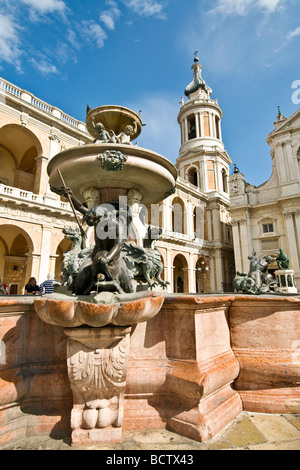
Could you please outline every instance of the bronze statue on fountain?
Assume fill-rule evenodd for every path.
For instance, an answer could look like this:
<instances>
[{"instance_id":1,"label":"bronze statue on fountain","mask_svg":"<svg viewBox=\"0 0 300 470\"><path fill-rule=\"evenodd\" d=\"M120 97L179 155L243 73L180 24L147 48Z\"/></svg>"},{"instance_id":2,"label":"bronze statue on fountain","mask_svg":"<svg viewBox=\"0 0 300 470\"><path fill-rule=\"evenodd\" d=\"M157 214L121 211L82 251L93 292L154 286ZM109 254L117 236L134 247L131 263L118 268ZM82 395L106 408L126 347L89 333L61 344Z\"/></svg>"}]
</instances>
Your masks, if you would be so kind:
<instances>
[{"instance_id":1,"label":"bronze statue on fountain","mask_svg":"<svg viewBox=\"0 0 300 470\"><path fill-rule=\"evenodd\" d=\"M94 291L107 291L116 292L120 294L134 292L134 288L132 284L132 275L129 270L124 259L122 250L124 245L128 238L128 230L131 220L128 207L118 201L112 201L89 209L78 200L73 194L71 189L64 187L57 189L52 187L52 190L59 194L64 196L71 200L75 209L82 214L87 225L94 227L94 235L95 241L93 251L88 255L86 259L74 273L73 281L70 288L75 295L87 295Z\"/></svg>"}]
</instances>

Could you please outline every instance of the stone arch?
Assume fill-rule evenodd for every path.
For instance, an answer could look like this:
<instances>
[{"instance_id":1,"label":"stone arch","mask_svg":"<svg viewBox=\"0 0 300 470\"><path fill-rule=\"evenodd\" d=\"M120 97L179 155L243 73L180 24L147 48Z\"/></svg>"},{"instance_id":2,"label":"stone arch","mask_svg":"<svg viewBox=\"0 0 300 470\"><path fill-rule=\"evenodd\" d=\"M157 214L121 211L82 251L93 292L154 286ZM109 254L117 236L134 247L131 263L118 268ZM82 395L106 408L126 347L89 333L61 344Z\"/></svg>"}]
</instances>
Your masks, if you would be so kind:
<instances>
[{"instance_id":1,"label":"stone arch","mask_svg":"<svg viewBox=\"0 0 300 470\"><path fill-rule=\"evenodd\" d=\"M19 226L10 224L1 224L1 243L5 250L2 249L0 264L2 270L1 274L4 282L8 286L10 294L22 294L24 287L30 276L32 267L31 256L34 251L34 244L28 232Z\"/></svg>"},{"instance_id":2,"label":"stone arch","mask_svg":"<svg viewBox=\"0 0 300 470\"><path fill-rule=\"evenodd\" d=\"M183 200L179 197L175 196L172 201L171 206L171 223L172 231L175 232L185 234L187 229L186 213L185 204Z\"/></svg>"},{"instance_id":3,"label":"stone arch","mask_svg":"<svg viewBox=\"0 0 300 470\"><path fill-rule=\"evenodd\" d=\"M43 155L43 149L41 143L34 133L23 126L15 124L6 124L0 130L0 156L1 178L3 183L10 186L14 186L27 191L33 191L37 177L40 177L37 173L37 158Z\"/></svg>"},{"instance_id":4,"label":"stone arch","mask_svg":"<svg viewBox=\"0 0 300 470\"><path fill-rule=\"evenodd\" d=\"M198 294L209 293L211 292L210 268L210 261L208 257L206 256L201 256L203 255L199 256L195 263L196 283L196 291Z\"/></svg>"},{"instance_id":5,"label":"stone arch","mask_svg":"<svg viewBox=\"0 0 300 470\"><path fill-rule=\"evenodd\" d=\"M174 256L173 261L173 289L174 293L189 293L188 270L188 261L184 254L180 253Z\"/></svg>"},{"instance_id":6,"label":"stone arch","mask_svg":"<svg viewBox=\"0 0 300 470\"><path fill-rule=\"evenodd\" d=\"M59 282L61 279L63 255L63 254L70 250L72 247L72 242L64 237L63 237L57 247L56 252L56 257L54 269L54 276Z\"/></svg>"},{"instance_id":7,"label":"stone arch","mask_svg":"<svg viewBox=\"0 0 300 470\"><path fill-rule=\"evenodd\" d=\"M0 235L0 276L2 280L3 278L5 265L5 261L6 257L9 253L9 250L6 241Z\"/></svg>"}]
</instances>

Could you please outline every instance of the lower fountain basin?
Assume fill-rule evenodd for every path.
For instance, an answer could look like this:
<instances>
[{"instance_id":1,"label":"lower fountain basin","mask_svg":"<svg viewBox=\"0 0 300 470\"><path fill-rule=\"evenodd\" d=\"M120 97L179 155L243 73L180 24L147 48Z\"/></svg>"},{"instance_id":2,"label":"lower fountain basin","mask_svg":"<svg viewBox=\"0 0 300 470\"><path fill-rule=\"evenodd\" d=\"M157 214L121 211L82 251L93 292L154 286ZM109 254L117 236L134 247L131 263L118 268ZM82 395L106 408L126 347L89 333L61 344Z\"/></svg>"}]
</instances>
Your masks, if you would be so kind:
<instances>
[{"instance_id":1,"label":"lower fountain basin","mask_svg":"<svg viewBox=\"0 0 300 470\"><path fill-rule=\"evenodd\" d=\"M56 298L55 294L39 299L35 299L34 306L37 314L41 320L48 324L68 328L76 328L84 325L96 328L103 327L107 325L124 326L128 326L148 321L154 317L160 310L163 304L165 296L154 292L149 292L149 296L126 302L119 302L108 304L100 304L81 301L79 297L73 299L66 296L61 296L61 298Z\"/></svg>"}]
</instances>

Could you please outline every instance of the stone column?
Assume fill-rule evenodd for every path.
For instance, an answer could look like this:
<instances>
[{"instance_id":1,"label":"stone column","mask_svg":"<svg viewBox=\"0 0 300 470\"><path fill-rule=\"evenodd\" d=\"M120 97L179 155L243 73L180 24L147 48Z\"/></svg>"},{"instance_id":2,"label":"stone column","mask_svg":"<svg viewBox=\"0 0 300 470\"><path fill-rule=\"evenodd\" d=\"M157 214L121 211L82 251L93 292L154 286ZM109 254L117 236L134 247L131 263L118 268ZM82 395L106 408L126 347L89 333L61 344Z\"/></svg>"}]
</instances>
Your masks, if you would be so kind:
<instances>
[{"instance_id":1,"label":"stone column","mask_svg":"<svg viewBox=\"0 0 300 470\"><path fill-rule=\"evenodd\" d=\"M299 253L300 247L300 209L296 209L298 210L295 210L295 224L296 232L297 250L298 259L300 262L300 251Z\"/></svg>"},{"instance_id":2,"label":"stone column","mask_svg":"<svg viewBox=\"0 0 300 470\"><path fill-rule=\"evenodd\" d=\"M224 282L223 275L222 255L222 251L221 249L217 249L215 252L216 266L216 280L217 284L215 287L216 291L220 293L224 291L222 282L223 283Z\"/></svg>"},{"instance_id":3,"label":"stone column","mask_svg":"<svg viewBox=\"0 0 300 470\"><path fill-rule=\"evenodd\" d=\"M238 272L242 273L244 270L242 256L240 241L239 227L239 223L240 222L236 221L232 223L232 227L233 241L235 260L235 267Z\"/></svg>"},{"instance_id":4,"label":"stone column","mask_svg":"<svg viewBox=\"0 0 300 470\"><path fill-rule=\"evenodd\" d=\"M217 123L218 122L217 126L218 125L219 136L219 140L223 141L222 140L222 136L221 125L221 119L218 119Z\"/></svg>"},{"instance_id":5,"label":"stone column","mask_svg":"<svg viewBox=\"0 0 300 470\"><path fill-rule=\"evenodd\" d=\"M214 260L213 256L211 256L209 262L210 260L210 275L211 291L214 292L215 292L216 288L215 283L215 269Z\"/></svg>"},{"instance_id":6,"label":"stone column","mask_svg":"<svg viewBox=\"0 0 300 470\"><path fill-rule=\"evenodd\" d=\"M286 236L288 241L289 251L289 256L291 263L291 268L296 272L294 273L299 273L300 269L299 262L298 245L297 243L295 231L294 220L295 215L293 211L288 211L288 210L284 212L284 218L286 230Z\"/></svg>"},{"instance_id":7,"label":"stone column","mask_svg":"<svg viewBox=\"0 0 300 470\"><path fill-rule=\"evenodd\" d=\"M215 119L214 118L214 114L210 113L209 114L210 131L210 136L212 137L216 137L215 129L215 125L214 123Z\"/></svg>"},{"instance_id":8,"label":"stone column","mask_svg":"<svg viewBox=\"0 0 300 470\"><path fill-rule=\"evenodd\" d=\"M200 122L201 136L204 136L205 135L204 130L204 126L203 113L200 113Z\"/></svg>"},{"instance_id":9,"label":"stone column","mask_svg":"<svg viewBox=\"0 0 300 470\"><path fill-rule=\"evenodd\" d=\"M41 255L36 253L33 253L28 256L26 275L26 282L31 277L35 277L37 280L39 277L40 265L41 259Z\"/></svg>"},{"instance_id":10,"label":"stone column","mask_svg":"<svg viewBox=\"0 0 300 470\"><path fill-rule=\"evenodd\" d=\"M223 186L221 176L221 166L219 161L216 161L215 167L216 177L216 188L219 193L223 192Z\"/></svg>"},{"instance_id":11,"label":"stone column","mask_svg":"<svg viewBox=\"0 0 300 470\"><path fill-rule=\"evenodd\" d=\"M164 227L167 232L171 231L172 230L171 223L171 219L170 202L170 198L167 198L163 203L163 213Z\"/></svg>"},{"instance_id":12,"label":"stone column","mask_svg":"<svg viewBox=\"0 0 300 470\"><path fill-rule=\"evenodd\" d=\"M196 131L196 137L199 138L200 136L199 121L199 113L195 113L195 117Z\"/></svg>"},{"instance_id":13,"label":"stone column","mask_svg":"<svg viewBox=\"0 0 300 470\"><path fill-rule=\"evenodd\" d=\"M242 263L245 272L248 272L249 268L249 262L248 257L252 252L253 250L251 234L251 229L250 225L249 220L250 219L246 218L240 221L240 233L241 249Z\"/></svg>"},{"instance_id":14,"label":"stone column","mask_svg":"<svg viewBox=\"0 0 300 470\"><path fill-rule=\"evenodd\" d=\"M53 273L51 274L55 275L55 271L56 261L59 255L55 254L56 255L50 255L49 260L49 273Z\"/></svg>"},{"instance_id":15,"label":"stone column","mask_svg":"<svg viewBox=\"0 0 300 470\"><path fill-rule=\"evenodd\" d=\"M127 365L129 349L129 344L131 327L107 327L100 328L69 328L64 330L68 338L67 353L68 374L73 395L73 407L71 415L72 445L90 445L100 443L110 443L121 442L124 404L124 394L126 383Z\"/></svg>"},{"instance_id":16,"label":"stone column","mask_svg":"<svg viewBox=\"0 0 300 470\"><path fill-rule=\"evenodd\" d=\"M188 201L187 204L187 217L185 217L186 223L187 223L186 232L189 237L190 238L194 238L193 221L193 207L191 201Z\"/></svg>"},{"instance_id":17,"label":"stone column","mask_svg":"<svg viewBox=\"0 0 300 470\"><path fill-rule=\"evenodd\" d=\"M48 179L47 170L48 158L44 156L40 156L36 158L37 165L36 170L36 174L34 184L33 191L35 194L44 195L48 190ZM50 193L50 189L49 187L49 191Z\"/></svg>"},{"instance_id":18,"label":"stone column","mask_svg":"<svg viewBox=\"0 0 300 470\"><path fill-rule=\"evenodd\" d=\"M168 286L168 293L173 292L173 275L172 256L172 252L170 248L167 248L167 280L170 284Z\"/></svg>"},{"instance_id":19,"label":"stone column","mask_svg":"<svg viewBox=\"0 0 300 470\"><path fill-rule=\"evenodd\" d=\"M181 122L181 144L182 146L185 142L185 137L184 126L184 122Z\"/></svg>"},{"instance_id":20,"label":"stone column","mask_svg":"<svg viewBox=\"0 0 300 470\"><path fill-rule=\"evenodd\" d=\"M189 278L189 293L196 293L196 281L195 276L194 261L194 257L192 253L190 253L189 256L189 268L188 272Z\"/></svg>"},{"instance_id":21,"label":"stone column","mask_svg":"<svg viewBox=\"0 0 300 470\"><path fill-rule=\"evenodd\" d=\"M221 241L221 237L220 214L220 208L218 205L212 208L212 213L214 232L214 240L217 241Z\"/></svg>"},{"instance_id":22,"label":"stone column","mask_svg":"<svg viewBox=\"0 0 300 470\"><path fill-rule=\"evenodd\" d=\"M185 144L188 140L188 122L186 118L184 121L184 142Z\"/></svg>"},{"instance_id":23,"label":"stone column","mask_svg":"<svg viewBox=\"0 0 300 470\"><path fill-rule=\"evenodd\" d=\"M208 237L208 241L212 241L213 237L212 238L213 228L213 221L212 210L208 210L207 208L207 225Z\"/></svg>"},{"instance_id":24,"label":"stone column","mask_svg":"<svg viewBox=\"0 0 300 470\"><path fill-rule=\"evenodd\" d=\"M279 181L279 185L285 184L288 180L288 176L286 166L282 144L277 144L275 150L276 159L277 167L277 173Z\"/></svg>"},{"instance_id":25,"label":"stone column","mask_svg":"<svg viewBox=\"0 0 300 470\"><path fill-rule=\"evenodd\" d=\"M43 226L42 230L41 251L41 256L39 274L39 281L40 283L46 280L47 279L47 275L49 272L50 265L50 261L51 237L52 227L48 226Z\"/></svg>"},{"instance_id":26,"label":"stone column","mask_svg":"<svg viewBox=\"0 0 300 470\"><path fill-rule=\"evenodd\" d=\"M199 172L200 176L199 180L200 182L200 186L201 190L203 190L206 194L207 190L207 179L206 170L205 161L201 160L200 163L200 168Z\"/></svg>"}]
</instances>

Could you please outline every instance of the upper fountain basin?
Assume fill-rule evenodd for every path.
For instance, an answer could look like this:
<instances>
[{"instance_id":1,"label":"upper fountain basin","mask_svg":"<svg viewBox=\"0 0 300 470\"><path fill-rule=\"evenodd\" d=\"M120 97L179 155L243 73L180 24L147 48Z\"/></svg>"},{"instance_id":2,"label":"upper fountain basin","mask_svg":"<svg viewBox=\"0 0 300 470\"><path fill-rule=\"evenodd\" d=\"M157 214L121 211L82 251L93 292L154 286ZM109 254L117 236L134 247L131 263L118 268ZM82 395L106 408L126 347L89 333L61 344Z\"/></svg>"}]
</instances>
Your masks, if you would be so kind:
<instances>
[{"instance_id":1,"label":"upper fountain basin","mask_svg":"<svg viewBox=\"0 0 300 470\"><path fill-rule=\"evenodd\" d=\"M88 130L91 135L97 139L98 135L97 131L93 125L101 122L106 130L109 131L113 130L116 135L120 134L127 126L136 123L136 128L130 139L132 140L136 139L140 134L142 130L142 121L140 115L129 109L121 106L111 105L107 105L105 106L101 106L89 111L86 117L86 125Z\"/></svg>"},{"instance_id":2,"label":"upper fountain basin","mask_svg":"<svg viewBox=\"0 0 300 470\"><path fill-rule=\"evenodd\" d=\"M141 203L146 206L158 203L164 199L174 190L177 177L177 171L175 167L169 160L155 152L136 146L125 144L95 143L68 149L54 156L48 164L48 172L50 185L59 189L62 185L57 170L60 170L65 182L66 186L72 189L73 193L79 200L83 200L83 192L91 188L116 188L125 190L134 189L139 190L142 196ZM119 159L123 164L118 166L114 161Z\"/></svg>"}]
</instances>

